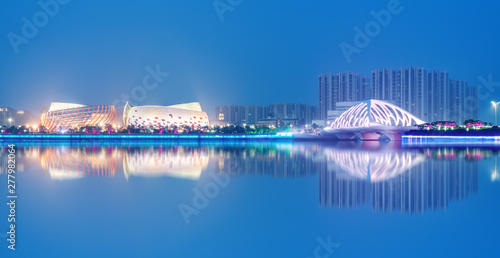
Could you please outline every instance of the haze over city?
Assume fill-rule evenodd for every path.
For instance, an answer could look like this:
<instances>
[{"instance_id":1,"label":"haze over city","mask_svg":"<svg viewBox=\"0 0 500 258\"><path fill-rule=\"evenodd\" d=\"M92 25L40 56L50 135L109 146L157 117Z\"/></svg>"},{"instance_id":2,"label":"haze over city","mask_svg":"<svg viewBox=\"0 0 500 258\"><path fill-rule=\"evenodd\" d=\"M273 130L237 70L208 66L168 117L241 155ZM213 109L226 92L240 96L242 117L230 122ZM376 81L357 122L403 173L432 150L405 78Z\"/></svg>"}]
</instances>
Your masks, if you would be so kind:
<instances>
[{"instance_id":1,"label":"haze over city","mask_svg":"<svg viewBox=\"0 0 500 258\"><path fill-rule=\"evenodd\" d=\"M277 102L294 102L318 105L318 75L322 73L354 72L370 77L373 69L394 68L413 66L445 70L453 77L477 86L489 80L490 86L500 79L499 48L500 39L495 33L500 22L495 17L500 8L500 4L492 2L478 4L470 1L441 2L419 1L348 1L342 2L318 1L313 4L285 1L266 2L244 1L225 10L210 1L153 1L116 4L96 1L70 1L49 13L47 22L21 44L13 44L9 32L23 37L24 16L30 23L43 8L35 2L10 2L1 10L2 34L7 35L0 43L0 83L2 106L28 110L38 116L41 108L55 101L88 104L112 104L123 95L130 95L134 87L142 85L148 66L169 74L155 88L147 91L143 101L135 101L139 104L168 105L198 101L213 119L215 106L229 104L255 104L266 105ZM346 58L340 46L343 42L356 47L357 26L364 32L367 24L377 20L376 15L391 8L395 10L376 33L371 33L368 43ZM480 103L479 120L494 121L490 100L500 100L500 95L495 86L492 91L484 90L490 97Z\"/></svg>"}]
</instances>

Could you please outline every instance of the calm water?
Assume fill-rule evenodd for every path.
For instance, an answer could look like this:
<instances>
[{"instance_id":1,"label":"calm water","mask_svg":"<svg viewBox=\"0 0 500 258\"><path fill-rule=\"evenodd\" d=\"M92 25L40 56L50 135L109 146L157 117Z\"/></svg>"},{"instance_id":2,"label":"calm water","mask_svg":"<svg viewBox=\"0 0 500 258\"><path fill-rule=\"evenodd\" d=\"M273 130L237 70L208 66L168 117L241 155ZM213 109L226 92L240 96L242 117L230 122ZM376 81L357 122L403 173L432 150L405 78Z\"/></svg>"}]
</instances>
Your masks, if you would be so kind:
<instances>
[{"instance_id":1,"label":"calm water","mask_svg":"<svg viewBox=\"0 0 500 258\"><path fill-rule=\"evenodd\" d=\"M499 257L500 223L500 183L495 172L498 153L496 148L473 148L403 147L388 143L240 142L50 142L17 142L17 164L16 251L7 250L8 205L0 207L0 257L152 257ZM7 203L6 142L0 150L2 199Z\"/></svg>"}]
</instances>

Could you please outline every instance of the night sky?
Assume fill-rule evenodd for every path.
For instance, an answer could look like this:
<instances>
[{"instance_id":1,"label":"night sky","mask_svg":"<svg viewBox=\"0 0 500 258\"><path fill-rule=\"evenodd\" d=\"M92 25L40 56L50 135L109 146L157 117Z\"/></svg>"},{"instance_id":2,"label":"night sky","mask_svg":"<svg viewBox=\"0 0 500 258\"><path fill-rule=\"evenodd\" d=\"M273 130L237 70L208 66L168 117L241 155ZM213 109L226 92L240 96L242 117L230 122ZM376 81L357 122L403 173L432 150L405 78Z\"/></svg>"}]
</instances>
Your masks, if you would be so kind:
<instances>
[{"instance_id":1,"label":"night sky","mask_svg":"<svg viewBox=\"0 0 500 258\"><path fill-rule=\"evenodd\" d=\"M479 77L500 82L500 21L498 17L500 3L496 1L426 1L422 0L380 1L283 1L271 1L227 0L215 1L220 13L215 9L213 0L197 1L176 0L164 1L92 1L73 0L56 8L50 6L50 14L38 13L44 9L35 1L6 0L0 3L0 88L0 105L20 109L26 109L38 116L41 108L55 101L89 104L114 104L124 95L139 95L134 104L170 105L198 100L212 118L216 104L268 104L276 102L297 102L318 105L318 73L349 71L370 76L373 69L396 68L403 66L416 66L449 71L450 77L467 80L472 86L481 84ZM364 31L366 26L376 20L371 13L392 8L398 11L391 15L390 21L372 34L370 41L347 61L339 45L343 42L355 46L356 26ZM500 101L500 88L493 84L483 87L479 119L494 121L490 100ZM154 70L158 67L163 74L157 87L144 88L143 79L148 73L147 66ZM23 29L23 17L40 25L35 32Z\"/></svg>"}]
</instances>

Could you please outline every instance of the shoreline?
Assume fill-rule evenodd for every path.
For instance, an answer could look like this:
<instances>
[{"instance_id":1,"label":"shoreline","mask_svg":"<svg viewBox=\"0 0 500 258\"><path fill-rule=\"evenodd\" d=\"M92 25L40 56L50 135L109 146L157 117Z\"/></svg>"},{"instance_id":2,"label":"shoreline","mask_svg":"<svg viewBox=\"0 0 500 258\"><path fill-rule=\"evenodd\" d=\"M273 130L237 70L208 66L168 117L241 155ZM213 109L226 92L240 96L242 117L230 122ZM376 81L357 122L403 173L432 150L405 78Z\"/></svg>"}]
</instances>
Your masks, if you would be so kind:
<instances>
[{"instance_id":1,"label":"shoreline","mask_svg":"<svg viewBox=\"0 0 500 258\"><path fill-rule=\"evenodd\" d=\"M249 139L270 140L286 139L288 140L297 138L290 134L271 134L249 135L245 134L239 135L152 135L132 134L120 135L122 134L112 135L90 135L68 134L69 135L61 134L18 134L20 135L12 134L0 134L0 140L69 140L73 141L92 140L209 140L213 139L217 140L234 139L251 140Z\"/></svg>"},{"instance_id":2,"label":"shoreline","mask_svg":"<svg viewBox=\"0 0 500 258\"><path fill-rule=\"evenodd\" d=\"M128 140L136 141L145 140L166 140L181 141L185 140L192 141L215 140L243 140L268 141L277 140L300 141L321 141L344 142L380 142L378 141L342 140L326 136L300 135L288 133L282 134L230 134L204 135L200 134L186 135L157 135L135 134L125 134L127 135L117 134L106 135L100 134L94 135L72 134L0 134L0 141L16 140L33 141L51 141L55 140L64 141L86 141L117 140L115 141ZM482 135L476 132L472 135L434 134L424 134L406 134L402 136L400 142L404 145L426 145L430 144L445 145L482 145L489 144L500 145L500 135Z\"/></svg>"}]
</instances>

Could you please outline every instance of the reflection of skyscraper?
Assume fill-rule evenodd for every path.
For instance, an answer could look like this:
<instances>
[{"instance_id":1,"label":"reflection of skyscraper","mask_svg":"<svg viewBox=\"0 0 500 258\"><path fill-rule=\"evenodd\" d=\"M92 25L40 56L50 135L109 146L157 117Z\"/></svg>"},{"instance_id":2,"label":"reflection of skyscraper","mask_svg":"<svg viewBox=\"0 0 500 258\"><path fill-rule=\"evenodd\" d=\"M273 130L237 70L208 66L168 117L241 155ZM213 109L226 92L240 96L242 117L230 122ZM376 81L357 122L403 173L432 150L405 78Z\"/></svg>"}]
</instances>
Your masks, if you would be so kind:
<instances>
[{"instance_id":1,"label":"reflection of skyscraper","mask_svg":"<svg viewBox=\"0 0 500 258\"><path fill-rule=\"evenodd\" d=\"M322 169L319 175L320 186L319 201L320 206L333 206L343 208L354 208L365 204L369 201L370 195L369 193L370 185L368 181L353 177L347 173L327 171Z\"/></svg>"},{"instance_id":2,"label":"reflection of skyscraper","mask_svg":"<svg viewBox=\"0 0 500 258\"><path fill-rule=\"evenodd\" d=\"M281 145L277 144L272 146L262 147L257 146L253 147L225 147L217 148L215 154L218 159L216 163L216 172L232 175L248 174L255 175L268 175L280 177L293 177L313 174L318 171L318 163L312 157L315 153L319 151L318 145L314 145L297 147L290 144L285 144Z\"/></svg>"},{"instance_id":3,"label":"reflection of skyscraper","mask_svg":"<svg viewBox=\"0 0 500 258\"><path fill-rule=\"evenodd\" d=\"M327 162L323 164L320 174L320 185L319 200L320 206L332 206L344 208L351 208L366 204L371 198L372 209L376 211L384 211L388 212L397 211L404 213L421 213L431 210L446 210L450 202L463 200L469 195L478 191L477 162L467 160L469 150L458 158L453 150L446 156L454 160L441 160L441 151L437 151L436 157L429 149L425 154L429 158L423 162L417 159L413 159L416 163L403 166L405 170L384 178L377 177L373 178L368 172L365 178L352 173L355 164L359 164L358 156L354 155L349 166L346 159L340 160L341 166L338 159L334 160L330 157ZM411 153L418 153L422 151L414 151L393 152L399 156ZM373 165L373 158L366 163L369 173ZM397 164L388 162L387 167L393 166L397 167ZM404 158L398 158L399 162ZM419 155L422 157L424 153Z\"/></svg>"},{"instance_id":4,"label":"reflection of skyscraper","mask_svg":"<svg viewBox=\"0 0 500 258\"><path fill-rule=\"evenodd\" d=\"M409 170L406 174L397 176L396 178L383 182L379 182L372 184L372 208L377 211L384 211L388 212L395 211L411 213L421 213L431 210L446 210L450 202L464 200L469 195L478 191L477 162L469 162L462 158L452 161L446 161L430 160Z\"/></svg>"}]
</instances>

